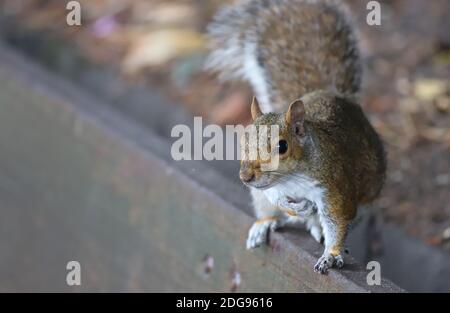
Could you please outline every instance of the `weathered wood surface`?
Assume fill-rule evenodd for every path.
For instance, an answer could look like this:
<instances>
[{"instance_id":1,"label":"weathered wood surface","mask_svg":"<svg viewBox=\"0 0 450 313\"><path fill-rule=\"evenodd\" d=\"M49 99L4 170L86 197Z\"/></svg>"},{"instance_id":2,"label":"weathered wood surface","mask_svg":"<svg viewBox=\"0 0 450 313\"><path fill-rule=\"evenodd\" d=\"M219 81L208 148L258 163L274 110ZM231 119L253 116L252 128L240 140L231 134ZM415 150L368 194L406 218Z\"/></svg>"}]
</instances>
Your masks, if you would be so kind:
<instances>
[{"instance_id":1,"label":"weathered wood surface","mask_svg":"<svg viewBox=\"0 0 450 313\"><path fill-rule=\"evenodd\" d=\"M272 235L270 246L251 252L244 250L244 240L253 218L239 205L244 201L242 187L231 183L203 164L193 163L177 164L170 160L168 142L79 90L29 63L0 45L0 213L0 291L206 291L230 291L237 272L242 280L236 291L270 292L397 292L401 290L386 279L381 286L369 287L366 283L366 271L351 260L341 272L332 271L326 277L313 273L312 266L323 249L302 232L285 232ZM81 262L82 283L81 287L67 287L66 282L66 265L71 259ZM214 266L210 274L206 276L203 259L207 256L214 258Z\"/></svg>"}]
</instances>

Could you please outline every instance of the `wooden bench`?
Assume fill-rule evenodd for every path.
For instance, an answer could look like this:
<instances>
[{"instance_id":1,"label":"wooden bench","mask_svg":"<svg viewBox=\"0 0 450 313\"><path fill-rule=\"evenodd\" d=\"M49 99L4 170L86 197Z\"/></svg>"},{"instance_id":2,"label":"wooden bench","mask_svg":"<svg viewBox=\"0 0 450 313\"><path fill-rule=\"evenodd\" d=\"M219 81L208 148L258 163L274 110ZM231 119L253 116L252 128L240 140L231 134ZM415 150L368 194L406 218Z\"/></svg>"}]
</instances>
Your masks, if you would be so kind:
<instances>
[{"instance_id":1,"label":"wooden bench","mask_svg":"<svg viewBox=\"0 0 450 313\"><path fill-rule=\"evenodd\" d=\"M313 272L313 266L323 248L302 231L285 231L271 235L270 246L249 252L244 247L246 234L253 220L249 212L249 200L243 187L225 178L204 162L173 162L170 156L170 142L76 86L44 70L5 46L0 46L0 218L0 291L100 291L225 292L229 291L252 292L399 292L403 291L385 278L380 286L368 286L366 282L367 271L350 258L343 271L331 271L326 277ZM81 264L81 286L69 287L66 283L66 263L73 259ZM162 103L148 103L156 107Z\"/></svg>"}]
</instances>

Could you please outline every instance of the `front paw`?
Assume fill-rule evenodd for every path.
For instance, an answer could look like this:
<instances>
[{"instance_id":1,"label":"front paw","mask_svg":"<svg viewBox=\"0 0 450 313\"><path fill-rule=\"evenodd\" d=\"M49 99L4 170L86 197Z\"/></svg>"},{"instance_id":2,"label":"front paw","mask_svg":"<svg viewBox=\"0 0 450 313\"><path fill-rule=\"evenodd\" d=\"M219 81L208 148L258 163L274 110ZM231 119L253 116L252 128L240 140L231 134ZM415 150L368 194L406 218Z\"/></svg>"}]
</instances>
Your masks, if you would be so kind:
<instances>
[{"instance_id":1,"label":"front paw","mask_svg":"<svg viewBox=\"0 0 450 313\"><path fill-rule=\"evenodd\" d=\"M246 248L250 250L251 249L261 246L263 244L267 243L268 239L269 230L275 231L277 229L281 226L279 221L274 219L275 220L257 221L252 225L249 231L246 243Z\"/></svg>"},{"instance_id":2,"label":"front paw","mask_svg":"<svg viewBox=\"0 0 450 313\"><path fill-rule=\"evenodd\" d=\"M314 271L319 273L322 274L327 274L329 269L333 267L334 266L339 269L343 267L344 263L343 258L340 254L335 257L330 254L323 254L319 259L315 265L314 267Z\"/></svg>"},{"instance_id":3,"label":"front paw","mask_svg":"<svg viewBox=\"0 0 450 313\"><path fill-rule=\"evenodd\" d=\"M305 198L302 198L298 200L293 199L289 197L285 197L279 200L279 206L286 209L291 210L293 211L293 215L300 216L308 216L316 212L317 212L317 208L314 202L311 201Z\"/></svg>"}]
</instances>

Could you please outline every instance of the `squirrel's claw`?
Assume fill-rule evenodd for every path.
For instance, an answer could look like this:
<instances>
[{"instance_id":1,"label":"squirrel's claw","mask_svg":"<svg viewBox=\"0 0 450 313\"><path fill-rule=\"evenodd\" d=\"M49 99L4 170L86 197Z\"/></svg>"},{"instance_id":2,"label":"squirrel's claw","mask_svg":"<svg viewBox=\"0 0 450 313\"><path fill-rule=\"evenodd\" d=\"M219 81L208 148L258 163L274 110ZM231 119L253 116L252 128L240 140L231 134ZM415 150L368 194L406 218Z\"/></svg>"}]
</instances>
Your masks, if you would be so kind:
<instances>
[{"instance_id":1,"label":"squirrel's claw","mask_svg":"<svg viewBox=\"0 0 450 313\"><path fill-rule=\"evenodd\" d=\"M260 246L263 244L267 243L269 230L274 230L281 226L277 224L277 220L269 220L267 221L258 221L253 224L249 231L246 243L246 248L249 250Z\"/></svg>"},{"instance_id":2,"label":"squirrel's claw","mask_svg":"<svg viewBox=\"0 0 450 313\"><path fill-rule=\"evenodd\" d=\"M305 198L303 198L297 201L287 197L280 199L279 204L280 207L290 209L294 211L298 216L308 216L316 212L317 212L317 208L314 202L311 201Z\"/></svg>"},{"instance_id":3,"label":"squirrel's claw","mask_svg":"<svg viewBox=\"0 0 450 313\"><path fill-rule=\"evenodd\" d=\"M328 269L332 268L334 266L339 269L343 267L344 263L343 256L339 255L335 257L333 255L329 254L325 254L321 256L317 262L314 267L314 271L319 273L322 274L326 274L328 273Z\"/></svg>"},{"instance_id":4,"label":"squirrel's claw","mask_svg":"<svg viewBox=\"0 0 450 313\"><path fill-rule=\"evenodd\" d=\"M342 256L340 255L339 255L335 257L334 264L337 267L335 268L341 269L344 265L344 261Z\"/></svg>"},{"instance_id":5,"label":"squirrel's claw","mask_svg":"<svg viewBox=\"0 0 450 313\"><path fill-rule=\"evenodd\" d=\"M314 271L319 273L322 274L326 274L328 273L328 269L331 268L334 262L334 257L330 254L325 255L325 254L321 256L317 262L314 267Z\"/></svg>"}]
</instances>

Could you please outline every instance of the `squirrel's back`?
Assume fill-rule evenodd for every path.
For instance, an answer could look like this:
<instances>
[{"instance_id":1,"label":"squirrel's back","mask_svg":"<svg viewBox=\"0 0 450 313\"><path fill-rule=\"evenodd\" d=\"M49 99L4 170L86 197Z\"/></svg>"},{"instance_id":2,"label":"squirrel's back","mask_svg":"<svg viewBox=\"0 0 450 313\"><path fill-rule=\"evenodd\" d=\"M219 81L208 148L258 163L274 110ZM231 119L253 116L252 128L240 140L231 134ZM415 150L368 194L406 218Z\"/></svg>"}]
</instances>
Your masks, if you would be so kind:
<instances>
[{"instance_id":1,"label":"squirrel's back","mask_svg":"<svg viewBox=\"0 0 450 313\"><path fill-rule=\"evenodd\" d=\"M317 90L330 90L353 97L359 93L361 81L361 66L354 29L344 9L340 3L330 0L246 0L222 9L215 17L209 28L212 50L207 62L207 68L218 70L224 79L242 78L250 82L264 112L284 110L289 103L307 93Z\"/></svg>"}]
</instances>

